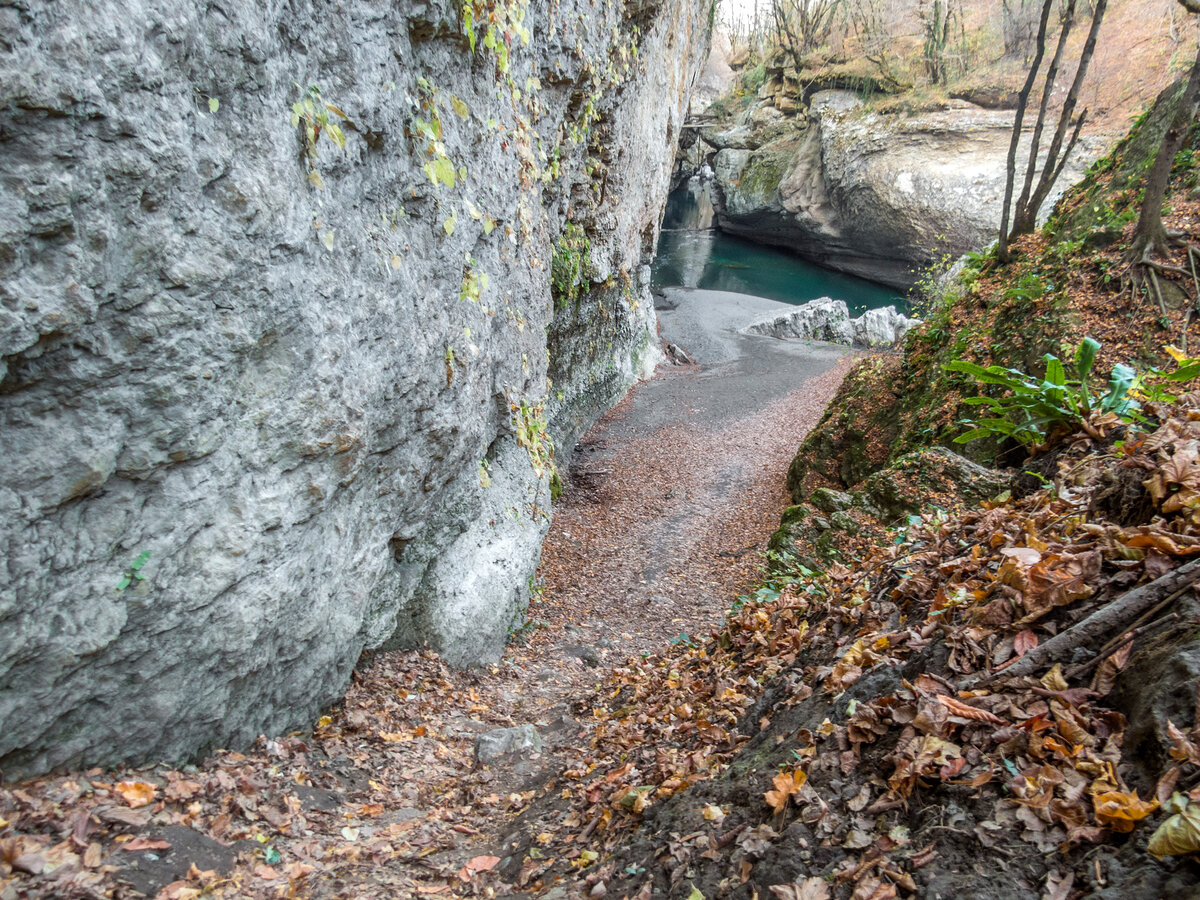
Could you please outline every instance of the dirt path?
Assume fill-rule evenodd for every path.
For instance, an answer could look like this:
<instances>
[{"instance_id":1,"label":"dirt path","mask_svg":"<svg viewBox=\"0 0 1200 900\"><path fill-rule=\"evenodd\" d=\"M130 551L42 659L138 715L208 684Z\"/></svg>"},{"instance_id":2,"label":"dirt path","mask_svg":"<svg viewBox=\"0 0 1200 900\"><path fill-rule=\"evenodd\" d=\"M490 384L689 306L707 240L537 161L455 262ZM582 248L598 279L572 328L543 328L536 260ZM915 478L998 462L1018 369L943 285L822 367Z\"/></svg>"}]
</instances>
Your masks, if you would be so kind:
<instances>
[{"instance_id":1,"label":"dirt path","mask_svg":"<svg viewBox=\"0 0 1200 900\"><path fill-rule=\"evenodd\" d=\"M197 767L75 772L0 789L0 852L21 865L0 868L0 895L29 897L146 896L190 900L204 887L214 897L396 898L444 895L495 896L507 890L498 877L506 827L586 745L587 737L571 715L573 702L586 695L604 671L676 637L703 634L761 573L763 549L788 501L782 477L802 437L816 424L852 360L841 349L738 336L724 326L709 334L695 298L663 313L665 334L702 358L700 366L665 367L599 422L580 443L542 555L542 590L529 610L530 623L495 667L451 672L432 654L397 652L377 655L356 672L345 700L307 734L261 740L249 753L219 751ZM478 735L524 724L537 728L543 749L483 765L475 756ZM726 308L731 324L759 307L740 300ZM130 808L138 791L155 802Z\"/></svg>"}]
</instances>

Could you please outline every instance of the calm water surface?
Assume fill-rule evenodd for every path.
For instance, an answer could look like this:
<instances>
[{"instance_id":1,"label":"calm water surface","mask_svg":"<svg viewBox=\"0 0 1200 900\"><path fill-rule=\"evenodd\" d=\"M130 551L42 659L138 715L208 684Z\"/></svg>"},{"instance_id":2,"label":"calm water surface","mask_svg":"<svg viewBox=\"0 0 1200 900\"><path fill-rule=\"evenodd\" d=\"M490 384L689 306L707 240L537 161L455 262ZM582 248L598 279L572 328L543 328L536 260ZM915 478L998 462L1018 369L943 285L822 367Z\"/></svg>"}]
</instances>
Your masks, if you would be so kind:
<instances>
[{"instance_id":1,"label":"calm water surface","mask_svg":"<svg viewBox=\"0 0 1200 900\"><path fill-rule=\"evenodd\" d=\"M905 299L893 288L825 269L784 251L757 244L718 231L714 226L714 212L705 187L693 180L672 192L668 199L653 272L653 285L660 287L687 287L743 293L798 305L825 296L845 300L853 316L869 309L893 305L905 310Z\"/></svg>"}]
</instances>

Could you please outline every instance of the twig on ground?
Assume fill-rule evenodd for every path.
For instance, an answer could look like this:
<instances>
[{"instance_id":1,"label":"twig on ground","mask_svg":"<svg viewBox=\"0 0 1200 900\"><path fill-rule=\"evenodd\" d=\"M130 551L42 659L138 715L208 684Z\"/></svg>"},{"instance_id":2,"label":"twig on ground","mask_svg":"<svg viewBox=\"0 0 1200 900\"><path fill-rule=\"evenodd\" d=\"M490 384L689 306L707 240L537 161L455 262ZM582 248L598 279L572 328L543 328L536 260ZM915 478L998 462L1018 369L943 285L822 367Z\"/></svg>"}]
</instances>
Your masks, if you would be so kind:
<instances>
[{"instance_id":1,"label":"twig on ground","mask_svg":"<svg viewBox=\"0 0 1200 900\"><path fill-rule=\"evenodd\" d=\"M1053 660L1064 658L1073 650L1126 627L1145 613L1164 603L1164 598L1173 600L1192 587L1200 577L1200 559L1195 559L1148 583L1129 591L1056 636L1034 648L1001 673L994 673L975 680L976 684L987 683L1002 677L1019 677L1031 674Z\"/></svg>"}]
</instances>

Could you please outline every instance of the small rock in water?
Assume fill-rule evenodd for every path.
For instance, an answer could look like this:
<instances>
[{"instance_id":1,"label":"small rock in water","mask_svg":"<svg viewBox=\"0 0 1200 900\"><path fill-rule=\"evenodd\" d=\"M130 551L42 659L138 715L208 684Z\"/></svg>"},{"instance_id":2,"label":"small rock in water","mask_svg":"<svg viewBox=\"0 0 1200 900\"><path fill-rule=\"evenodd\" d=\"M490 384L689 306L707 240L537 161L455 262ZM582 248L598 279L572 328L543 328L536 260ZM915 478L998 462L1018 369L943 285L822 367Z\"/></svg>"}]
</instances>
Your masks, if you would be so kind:
<instances>
[{"instance_id":1,"label":"small rock in water","mask_svg":"<svg viewBox=\"0 0 1200 900\"><path fill-rule=\"evenodd\" d=\"M533 725L527 724L510 728L500 729L480 735L475 741L475 758L478 764L488 764L508 754L525 754L542 752L543 744L537 729Z\"/></svg>"}]
</instances>

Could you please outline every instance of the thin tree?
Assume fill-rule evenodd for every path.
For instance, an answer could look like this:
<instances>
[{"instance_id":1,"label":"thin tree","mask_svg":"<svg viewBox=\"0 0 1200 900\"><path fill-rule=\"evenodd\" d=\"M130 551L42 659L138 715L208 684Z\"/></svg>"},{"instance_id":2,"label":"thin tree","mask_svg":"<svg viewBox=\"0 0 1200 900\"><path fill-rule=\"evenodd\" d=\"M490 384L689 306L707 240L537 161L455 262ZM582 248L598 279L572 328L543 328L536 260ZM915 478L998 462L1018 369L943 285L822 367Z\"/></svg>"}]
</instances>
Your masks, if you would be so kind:
<instances>
[{"instance_id":1,"label":"thin tree","mask_svg":"<svg viewBox=\"0 0 1200 900\"><path fill-rule=\"evenodd\" d=\"M1012 213L1012 228L1008 230L1009 210L1016 174L1015 162L1029 96L1045 56L1045 44L1050 12L1055 0L1045 0L1036 41L1035 58L1020 96L1010 149L1005 198L998 256L1003 263L1010 259L1010 242L1017 237L1035 231L1038 212L1058 180L1078 141L1087 118L1087 110L1081 112L1072 131L1071 124L1107 6L1107 0L1097 0L1090 29L1079 59L1074 77L1059 115L1057 126L1043 162L1040 176L1034 184L1041 139L1049 106L1048 96L1053 90L1062 53L1074 14L1075 0L1069 0L1057 47L1045 77L1042 100L1034 127L1022 192Z\"/></svg>"},{"instance_id":2,"label":"thin tree","mask_svg":"<svg viewBox=\"0 0 1200 900\"><path fill-rule=\"evenodd\" d=\"M1030 95L1037 78L1037 74L1044 56L1046 39L1050 15L1054 0L1044 0L1034 45L1034 58L1024 83L1018 95L1018 101L1006 164L1006 181L997 253L1000 263L1008 263L1011 258L1008 233L1010 221L1010 212L1016 177L1016 163L1022 129Z\"/></svg>"},{"instance_id":3,"label":"thin tree","mask_svg":"<svg viewBox=\"0 0 1200 900\"><path fill-rule=\"evenodd\" d=\"M791 55L797 73L802 71L804 58L822 45L829 36L840 4L840 0L772 0L772 12L775 20L778 43Z\"/></svg>"},{"instance_id":4,"label":"thin tree","mask_svg":"<svg viewBox=\"0 0 1200 900\"><path fill-rule=\"evenodd\" d=\"M944 84L947 80L946 49L949 43L955 19L955 11L949 0L922 0L919 9L924 40L923 53L926 72L933 84Z\"/></svg>"},{"instance_id":5,"label":"thin tree","mask_svg":"<svg viewBox=\"0 0 1200 900\"><path fill-rule=\"evenodd\" d=\"M1174 161L1200 108L1200 48L1184 91L1145 182L1143 198L1130 255L1135 264L1149 265L1151 255L1168 252L1169 238L1162 220L1162 208ZM1178 0L1189 13L1200 13L1200 0Z\"/></svg>"}]
</instances>

